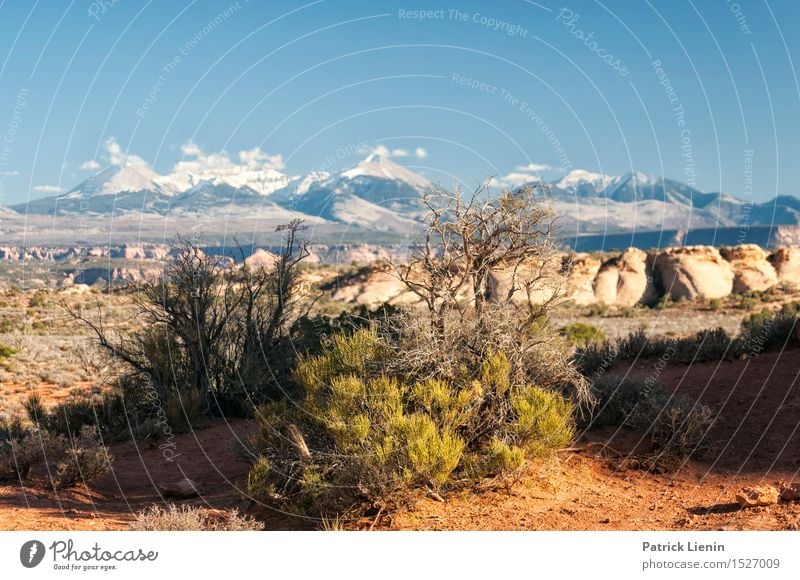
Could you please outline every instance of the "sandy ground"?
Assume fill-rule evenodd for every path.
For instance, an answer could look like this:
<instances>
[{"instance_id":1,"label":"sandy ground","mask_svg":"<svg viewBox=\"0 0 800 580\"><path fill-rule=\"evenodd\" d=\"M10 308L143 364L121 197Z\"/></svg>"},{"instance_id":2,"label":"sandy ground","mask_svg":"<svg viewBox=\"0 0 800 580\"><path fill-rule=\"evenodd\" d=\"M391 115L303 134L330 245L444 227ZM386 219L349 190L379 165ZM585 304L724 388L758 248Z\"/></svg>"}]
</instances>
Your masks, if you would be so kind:
<instances>
[{"instance_id":1,"label":"sandy ground","mask_svg":"<svg viewBox=\"0 0 800 580\"><path fill-rule=\"evenodd\" d=\"M712 450L704 461L690 461L676 472L656 474L636 468L634 449L641 448L641 433L613 429L581 435L573 450L561 452L555 460L535 466L529 475L512 485L488 489L479 494L464 491L448 494L443 502L425 498L411 508L383 515L374 523L376 529L459 530L758 529L795 530L800 526L800 502L742 510L734 501L735 493L746 486L800 480L800 388L796 385L800 367L800 351L764 354L752 360L666 367L659 376L671 390L703 401L717 411L718 419L710 434ZM255 506L239 493L248 470L248 460L237 443L256 428L249 420L228 423L220 422L175 439L176 462L167 462L159 448L143 448L130 441L112 445L115 471L90 487L57 493L15 484L0 486L0 529L125 529L136 510L161 500L155 483L190 477L205 489L203 497L190 503L221 509L250 510L265 521L267 529L314 528L317 523L290 519L279 513ZM653 362L636 365L630 371L644 375L654 372ZM350 524L358 529L371 526L374 522L363 520Z\"/></svg>"}]
</instances>

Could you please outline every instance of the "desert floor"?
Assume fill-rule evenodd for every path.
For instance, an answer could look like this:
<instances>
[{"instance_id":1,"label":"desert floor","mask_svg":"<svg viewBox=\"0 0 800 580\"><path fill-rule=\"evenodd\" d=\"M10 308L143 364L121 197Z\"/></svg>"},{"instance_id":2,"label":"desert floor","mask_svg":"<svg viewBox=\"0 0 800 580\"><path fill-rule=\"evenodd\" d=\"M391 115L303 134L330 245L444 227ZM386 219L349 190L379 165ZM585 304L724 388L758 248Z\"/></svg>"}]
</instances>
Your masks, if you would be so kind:
<instances>
[{"instance_id":1,"label":"desert floor","mask_svg":"<svg viewBox=\"0 0 800 580\"><path fill-rule=\"evenodd\" d=\"M708 461L692 461L674 471L656 474L639 468L636 459L642 434L626 430L612 430L582 434L575 445L551 461L536 466L519 481L503 483L480 491L457 491L438 499L422 498L411 507L345 523L345 527L355 529L446 530L570 530L748 529L795 530L800 526L800 503L787 503L741 510L733 497L742 487L796 480L800 466L800 389L797 385L800 363L797 349L770 353L745 361L666 367L659 377L672 390L699 398L720 413L712 434L713 446ZM125 529L137 509L162 500L155 484L189 476L204 488L204 496L189 503L222 510L237 508L263 519L267 529L319 529L319 522L295 518L250 502L240 493L249 465L241 443L256 427L251 421L216 422L175 438L176 461L166 461L160 449L131 441L111 445L115 469L91 486L58 493L12 484L0 485L0 529L75 530ZM653 362L626 369L615 368L613 372L650 373Z\"/></svg>"}]
</instances>

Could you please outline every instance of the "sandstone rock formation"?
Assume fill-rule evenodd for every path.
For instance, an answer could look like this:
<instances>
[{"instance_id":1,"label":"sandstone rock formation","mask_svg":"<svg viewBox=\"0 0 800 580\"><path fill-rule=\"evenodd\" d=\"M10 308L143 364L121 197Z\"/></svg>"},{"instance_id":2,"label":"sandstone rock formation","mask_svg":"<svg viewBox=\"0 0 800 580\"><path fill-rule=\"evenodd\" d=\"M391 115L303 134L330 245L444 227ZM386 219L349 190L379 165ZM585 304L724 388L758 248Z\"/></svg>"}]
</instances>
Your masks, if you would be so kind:
<instances>
[{"instance_id":1,"label":"sandstone rock formation","mask_svg":"<svg viewBox=\"0 0 800 580\"><path fill-rule=\"evenodd\" d=\"M514 303L521 304L529 301L534 304L542 304L553 299L555 292L563 293L567 285L567 277L562 270L564 264L558 255L551 255L521 265L515 269L509 268L499 268L491 271L488 276L487 285L487 298L490 302L501 303L506 302L510 296ZM461 298L466 299L471 299L472 293L470 288Z\"/></svg>"},{"instance_id":2,"label":"sandstone rock formation","mask_svg":"<svg viewBox=\"0 0 800 580\"><path fill-rule=\"evenodd\" d=\"M268 270L273 268L279 259L278 256L266 250L260 248L257 249L248 257L244 261L246 265L252 268L260 267Z\"/></svg>"},{"instance_id":3,"label":"sandstone rock formation","mask_svg":"<svg viewBox=\"0 0 800 580\"><path fill-rule=\"evenodd\" d=\"M709 246L688 246L677 248L671 248L655 253L651 258L652 267L661 282L665 294L674 300L723 298L731 293L733 288L734 273L730 263L724 260L717 249Z\"/></svg>"},{"instance_id":4,"label":"sandstone rock formation","mask_svg":"<svg viewBox=\"0 0 800 580\"><path fill-rule=\"evenodd\" d=\"M733 292L740 294L753 291L762 291L772 287L778 283L778 277L774 268L767 259L767 252L755 244L743 244L729 248L722 248L720 252L723 258L730 263L734 273Z\"/></svg>"},{"instance_id":5,"label":"sandstone rock formation","mask_svg":"<svg viewBox=\"0 0 800 580\"><path fill-rule=\"evenodd\" d=\"M630 307L639 304L645 304L654 300L657 295L653 280L652 272L647 260L647 254L641 250L634 248L629 248L620 256L606 262L601 266L593 284L594 294L596 301L604 304Z\"/></svg>"},{"instance_id":6,"label":"sandstone rock formation","mask_svg":"<svg viewBox=\"0 0 800 580\"><path fill-rule=\"evenodd\" d=\"M419 297L409 291L405 284L394 274L388 266L383 267L365 268L352 278L335 282L336 288L332 296L332 300L367 306L371 308L386 303L397 305L414 303L419 301Z\"/></svg>"},{"instance_id":7,"label":"sandstone rock formation","mask_svg":"<svg viewBox=\"0 0 800 580\"><path fill-rule=\"evenodd\" d=\"M571 257L568 264L567 294L576 305L586 305L595 303L596 299L594 291L594 281L600 269L602 262L599 258L586 254L577 254Z\"/></svg>"},{"instance_id":8,"label":"sandstone rock formation","mask_svg":"<svg viewBox=\"0 0 800 580\"><path fill-rule=\"evenodd\" d=\"M800 249L791 247L777 248L768 258L769 261L775 270L779 281L782 283L794 286L800 286Z\"/></svg>"}]
</instances>

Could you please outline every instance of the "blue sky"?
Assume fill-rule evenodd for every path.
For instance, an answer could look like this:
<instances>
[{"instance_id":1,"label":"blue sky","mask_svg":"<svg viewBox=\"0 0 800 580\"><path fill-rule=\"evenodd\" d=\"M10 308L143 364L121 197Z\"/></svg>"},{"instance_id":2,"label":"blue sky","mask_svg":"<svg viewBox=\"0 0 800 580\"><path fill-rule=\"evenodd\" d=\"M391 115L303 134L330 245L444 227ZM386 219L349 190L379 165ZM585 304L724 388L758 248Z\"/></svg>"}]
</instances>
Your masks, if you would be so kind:
<instances>
[{"instance_id":1,"label":"blue sky","mask_svg":"<svg viewBox=\"0 0 800 580\"><path fill-rule=\"evenodd\" d=\"M546 180L578 168L611 174L637 170L686 181L705 191L724 191L760 202L780 194L800 195L800 89L798 85L800 1L782 0L729 2L721 0L434 2L322 1L243 1L149 2L128 0L0 2L0 203L8 205L70 188L123 151L142 157L164 174L187 156L210 164L223 150L235 164L239 152L259 149L258 158L290 174L352 166L370 149L381 147L396 152L396 161L445 184L472 184L489 175L518 177L537 172Z\"/></svg>"}]
</instances>

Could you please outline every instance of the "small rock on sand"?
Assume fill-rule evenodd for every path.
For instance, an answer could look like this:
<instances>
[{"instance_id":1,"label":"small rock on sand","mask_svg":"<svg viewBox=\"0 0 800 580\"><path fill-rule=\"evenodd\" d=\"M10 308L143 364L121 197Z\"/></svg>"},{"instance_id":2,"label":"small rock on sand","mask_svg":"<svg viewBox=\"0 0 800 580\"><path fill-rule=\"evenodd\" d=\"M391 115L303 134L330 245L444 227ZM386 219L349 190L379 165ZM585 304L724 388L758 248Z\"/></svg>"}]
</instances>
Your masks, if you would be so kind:
<instances>
[{"instance_id":1,"label":"small rock on sand","mask_svg":"<svg viewBox=\"0 0 800 580\"><path fill-rule=\"evenodd\" d=\"M201 489L197 483L189 479L186 478L181 480L173 482L163 482L158 484L158 488L161 494L166 498L187 499L195 497L201 494Z\"/></svg>"},{"instance_id":2,"label":"small rock on sand","mask_svg":"<svg viewBox=\"0 0 800 580\"><path fill-rule=\"evenodd\" d=\"M736 494L736 500L742 508L772 505L778 503L779 499L781 495L778 489L772 486L766 485L758 486L745 488L740 492Z\"/></svg>"},{"instance_id":3,"label":"small rock on sand","mask_svg":"<svg viewBox=\"0 0 800 580\"><path fill-rule=\"evenodd\" d=\"M796 501L800 500L800 482L793 482L795 483L784 484L781 489L781 498L785 501Z\"/></svg>"}]
</instances>

